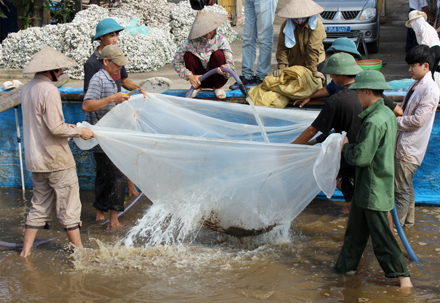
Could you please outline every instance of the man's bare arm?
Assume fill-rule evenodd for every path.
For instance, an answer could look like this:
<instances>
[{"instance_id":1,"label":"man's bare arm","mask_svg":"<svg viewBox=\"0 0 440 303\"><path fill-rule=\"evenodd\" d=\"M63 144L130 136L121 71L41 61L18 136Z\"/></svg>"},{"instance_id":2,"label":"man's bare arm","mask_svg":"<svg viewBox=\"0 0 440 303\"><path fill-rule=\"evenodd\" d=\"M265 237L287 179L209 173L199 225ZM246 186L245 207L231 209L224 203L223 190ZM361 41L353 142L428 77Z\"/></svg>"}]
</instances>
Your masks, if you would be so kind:
<instances>
[{"instance_id":1,"label":"man's bare arm","mask_svg":"<svg viewBox=\"0 0 440 303\"><path fill-rule=\"evenodd\" d=\"M305 144L317 134L318 130L312 126L310 126L305 130L304 129L303 133L299 136L290 144Z\"/></svg>"},{"instance_id":2,"label":"man's bare arm","mask_svg":"<svg viewBox=\"0 0 440 303\"><path fill-rule=\"evenodd\" d=\"M129 96L128 96L121 92L117 93L102 99L98 100L88 99L84 100L82 107L83 111L83 112L87 113L88 112L93 112L101 109L113 102L120 103L129 99Z\"/></svg>"}]
</instances>

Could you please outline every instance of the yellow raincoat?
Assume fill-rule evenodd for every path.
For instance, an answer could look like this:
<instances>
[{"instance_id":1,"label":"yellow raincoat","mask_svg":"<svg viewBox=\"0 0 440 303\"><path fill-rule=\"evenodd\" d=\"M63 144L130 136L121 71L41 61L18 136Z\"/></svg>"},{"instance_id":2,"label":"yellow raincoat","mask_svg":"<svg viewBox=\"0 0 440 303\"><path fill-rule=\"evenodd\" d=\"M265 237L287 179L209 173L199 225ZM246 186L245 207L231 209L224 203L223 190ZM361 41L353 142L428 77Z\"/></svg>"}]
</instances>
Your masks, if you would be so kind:
<instances>
[{"instance_id":1,"label":"yellow raincoat","mask_svg":"<svg viewBox=\"0 0 440 303\"><path fill-rule=\"evenodd\" d=\"M290 67L284 69L280 77L276 77L272 75L266 76L262 84L251 88L249 92L249 95L255 105L278 108L283 108L287 106L290 99L303 99L309 97L322 87L322 80L319 78L315 78L310 70L305 67L297 65Z\"/></svg>"}]
</instances>

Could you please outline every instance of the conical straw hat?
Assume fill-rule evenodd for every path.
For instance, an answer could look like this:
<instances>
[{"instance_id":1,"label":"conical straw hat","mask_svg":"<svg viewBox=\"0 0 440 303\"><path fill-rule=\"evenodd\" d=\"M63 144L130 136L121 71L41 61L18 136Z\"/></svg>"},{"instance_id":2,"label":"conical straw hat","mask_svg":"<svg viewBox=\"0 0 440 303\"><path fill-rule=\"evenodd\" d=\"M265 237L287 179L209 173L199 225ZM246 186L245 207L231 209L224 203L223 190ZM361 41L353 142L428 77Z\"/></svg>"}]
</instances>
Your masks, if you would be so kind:
<instances>
[{"instance_id":1,"label":"conical straw hat","mask_svg":"<svg viewBox=\"0 0 440 303\"><path fill-rule=\"evenodd\" d=\"M52 48L46 45L39 51L23 70L23 73L33 73L46 71L53 70L61 68L65 68L79 64L63 54Z\"/></svg>"},{"instance_id":2,"label":"conical straw hat","mask_svg":"<svg viewBox=\"0 0 440 303\"><path fill-rule=\"evenodd\" d=\"M285 18L303 18L313 16L322 13L325 9L319 5L311 0L292 0L287 4L276 14L280 17Z\"/></svg>"},{"instance_id":3,"label":"conical straw hat","mask_svg":"<svg viewBox=\"0 0 440 303\"><path fill-rule=\"evenodd\" d=\"M197 14L195 19L188 37L189 40L195 39L200 37L216 29L221 25L229 19L227 15L217 13L202 11Z\"/></svg>"}]
</instances>

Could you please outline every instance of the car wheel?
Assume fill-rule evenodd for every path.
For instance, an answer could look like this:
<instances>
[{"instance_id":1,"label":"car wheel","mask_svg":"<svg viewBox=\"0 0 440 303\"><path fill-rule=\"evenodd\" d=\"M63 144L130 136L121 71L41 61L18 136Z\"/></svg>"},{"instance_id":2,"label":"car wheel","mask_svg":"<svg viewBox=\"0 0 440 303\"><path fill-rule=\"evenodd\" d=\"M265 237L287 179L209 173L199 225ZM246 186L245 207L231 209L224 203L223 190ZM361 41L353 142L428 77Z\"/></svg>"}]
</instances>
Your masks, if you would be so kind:
<instances>
[{"instance_id":1,"label":"car wheel","mask_svg":"<svg viewBox=\"0 0 440 303\"><path fill-rule=\"evenodd\" d=\"M367 48L369 53L377 53L379 49L379 40L375 41L377 42L369 43L367 44Z\"/></svg>"}]
</instances>

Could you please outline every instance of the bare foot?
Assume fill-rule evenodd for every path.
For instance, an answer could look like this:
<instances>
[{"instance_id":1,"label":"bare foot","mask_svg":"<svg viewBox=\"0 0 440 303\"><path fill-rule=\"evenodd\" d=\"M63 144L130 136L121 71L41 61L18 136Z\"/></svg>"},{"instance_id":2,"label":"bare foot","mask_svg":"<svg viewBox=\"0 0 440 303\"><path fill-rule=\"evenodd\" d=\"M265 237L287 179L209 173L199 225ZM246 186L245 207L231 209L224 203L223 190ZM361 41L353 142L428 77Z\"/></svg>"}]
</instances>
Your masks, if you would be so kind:
<instances>
[{"instance_id":1,"label":"bare foot","mask_svg":"<svg viewBox=\"0 0 440 303\"><path fill-rule=\"evenodd\" d=\"M351 202L347 202L345 206L341 209L341 212L346 215L349 215L351 204Z\"/></svg>"},{"instance_id":2,"label":"bare foot","mask_svg":"<svg viewBox=\"0 0 440 303\"><path fill-rule=\"evenodd\" d=\"M137 197L139 194L138 189L137 191L136 187L132 187L134 188L128 188L129 196L132 197Z\"/></svg>"},{"instance_id":3,"label":"bare foot","mask_svg":"<svg viewBox=\"0 0 440 303\"><path fill-rule=\"evenodd\" d=\"M201 88L197 89L195 89L192 94L191 97L191 98L195 98L198 93L203 89Z\"/></svg>"},{"instance_id":4,"label":"bare foot","mask_svg":"<svg viewBox=\"0 0 440 303\"><path fill-rule=\"evenodd\" d=\"M29 256L30 255L30 251L26 251L22 250L20 254L20 256L25 258Z\"/></svg>"},{"instance_id":5,"label":"bare foot","mask_svg":"<svg viewBox=\"0 0 440 303\"><path fill-rule=\"evenodd\" d=\"M84 245L76 246L73 244L72 244L74 251L78 251L82 253L84 253L86 251L84 247L82 246Z\"/></svg>"},{"instance_id":6,"label":"bare foot","mask_svg":"<svg viewBox=\"0 0 440 303\"><path fill-rule=\"evenodd\" d=\"M110 221L107 227L108 230L113 229L122 228L123 226L119 223L118 216L118 211L114 210L110 210Z\"/></svg>"},{"instance_id":7,"label":"bare foot","mask_svg":"<svg viewBox=\"0 0 440 303\"><path fill-rule=\"evenodd\" d=\"M137 191L135 184L131 181L131 180L127 178L127 182L128 192L130 197L135 197L139 195L138 189Z\"/></svg>"},{"instance_id":8,"label":"bare foot","mask_svg":"<svg viewBox=\"0 0 440 303\"><path fill-rule=\"evenodd\" d=\"M403 288L412 288L413 286L412 281L411 283L410 277L399 277L400 287Z\"/></svg>"},{"instance_id":9,"label":"bare foot","mask_svg":"<svg viewBox=\"0 0 440 303\"><path fill-rule=\"evenodd\" d=\"M100 222L104 221L105 217L104 216L104 212L101 210L97 210L96 213L96 222Z\"/></svg>"},{"instance_id":10,"label":"bare foot","mask_svg":"<svg viewBox=\"0 0 440 303\"><path fill-rule=\"evenodd\" d=\"M22 252L21 250L20 256L25 258L28 257L31 253L31 249L33 245L34 241L38 231L38 229L32 229L26 228L24 238Z\"/></svg>"},{"instance_id":11,"label":"bare foot","mask_svg":"<svg viewBox=\"0 0 440 303\"><path fill-rule=\"evenodd\" d=\"M109 230L114 229L123 228L123 227L119 222L113 223L110 222L107 226L108 231Z\"/></svg>"},{"instance_id":12,"label":"bare foot","mask_svg":"<svg viewBox=\"0 0 440 303\"><path fill-rule=\"evenodd\" d=\"M223 89L219 88L218 89L214 89L214 92L217 98L222 99L226 98L226 93Z\"/></svg>"}]
</instances>

